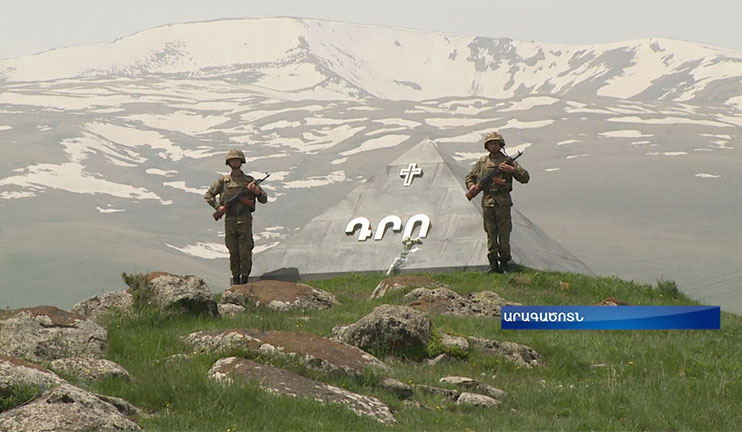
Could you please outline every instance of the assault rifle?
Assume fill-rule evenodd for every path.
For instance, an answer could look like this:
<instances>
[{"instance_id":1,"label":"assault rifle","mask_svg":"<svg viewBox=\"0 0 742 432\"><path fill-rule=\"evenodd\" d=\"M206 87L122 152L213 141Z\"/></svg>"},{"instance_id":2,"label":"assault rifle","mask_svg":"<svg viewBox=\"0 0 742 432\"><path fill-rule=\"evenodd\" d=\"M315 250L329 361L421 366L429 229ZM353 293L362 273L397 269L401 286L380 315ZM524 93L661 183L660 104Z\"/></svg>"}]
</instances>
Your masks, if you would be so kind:
<instances>
[{"instance_id":1,"label":"assault rifle","mask_svg":"<svg viewBox=\"0 0 742 432\"><path fill-rule=\"evenodd\" d=\"M492 172L483 178L476 184L474 188L466 192L466 196L468 199L470 201L482 191L494 177L500 173L499 167L496 167ZM516 155L512 157L508 157L505 163L512 166L514 161L524 153L520 150Z\"/></svg>"},{"instance_id":2,"label":"assault rifle","mask_svg":"<svg viewBox=\"0 0 742 432\"><path fill-rule=\"evenodd\" d=\"M211 215L217 222L227 211L230 207L236 205L239 201L251 207L251 212L254 207L254 200L243 200L249 191L245 186L238 194L231 198L223 205L223 211L218 210ZM268 178L271 174L266 172L266 176L260 179L254 180L254 184L258 185Z\"/></svg>"}]
</instances>

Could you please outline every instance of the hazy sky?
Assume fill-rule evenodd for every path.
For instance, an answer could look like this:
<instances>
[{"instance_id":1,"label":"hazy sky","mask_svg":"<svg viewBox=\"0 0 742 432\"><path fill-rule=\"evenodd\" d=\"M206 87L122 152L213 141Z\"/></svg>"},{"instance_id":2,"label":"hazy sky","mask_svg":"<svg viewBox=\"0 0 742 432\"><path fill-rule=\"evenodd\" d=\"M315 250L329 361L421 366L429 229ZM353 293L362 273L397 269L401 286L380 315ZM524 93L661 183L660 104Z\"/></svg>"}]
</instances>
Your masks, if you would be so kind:
<instances>
[{"instance_id":1,"label":"hazy sky","mask_svg":"<svg viewBox=\"0 0 742 432\"><path fill-rule=\"evenodd\" d=\"M348 22L383 25L458 34L497 37L555 43L586 44L621 41L649 37L662 37L705 43L742 52L742 32L739 21L742 16L742 0L445 0L166 0L0 0L0 58L17 57L60 47L110 41L148 28L172 23L241 17L282 16L310 17Z\"/></svg>"}]
</instances>

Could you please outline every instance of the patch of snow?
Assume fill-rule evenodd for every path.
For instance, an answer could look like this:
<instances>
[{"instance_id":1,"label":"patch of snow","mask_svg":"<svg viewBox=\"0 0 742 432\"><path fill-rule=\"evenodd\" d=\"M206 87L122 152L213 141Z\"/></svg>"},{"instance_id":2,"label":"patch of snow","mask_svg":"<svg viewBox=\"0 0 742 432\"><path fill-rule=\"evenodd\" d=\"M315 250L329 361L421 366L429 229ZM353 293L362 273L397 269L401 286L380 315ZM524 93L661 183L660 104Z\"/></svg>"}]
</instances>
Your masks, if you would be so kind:
<instances>
[{"instance_id":1,"label":"patch of snow","mask_svg":"<svg viewBox=\"0 0 742 432\"><path fill-rule=\"evenodd\" d=\"M533 97L527 97L519 101L514 102L507 108L503 108L498 110L498 112L519 111L523 111L531 109L537 106L547 106L552 105L560 101L558 99L547 96L535 96Z\"/></svg>"},{"instance_id":2,"label":"patch of snow","mask_svg":"<svg viewBox=\"0 0 742 432\"><path fill-rule=\"evenodd\" d=\"M144 171L149 174L162 176L167 177L171 177L179 172L175 170L163 170L154 168L150 168Z\"/></svg>"},{"instance_id":3,"label":"patch of snow","mask_svg":"<svg viewBox=\"0 0 742 432\"><path fill-rule=\"evenodd\" d=\"M344 182L348 181L344 171L335 171L325 176L319 176L309 177L305 179L283 183L283 187L287 189L298 189L315 187Z\"/></svg>"},{"instance_id":4,"label":"patch of snow","mask_svg":"<svg viewBox=\"0 0 742 432\"><path fill-rule=\"evenodd\" d=\"M163 185L169 187L182 190L186 192L195 194L202 195L209 189L205 188L198 189L194 188L190 188L185 185L185 181L175 181L173 182L163 182Z\"/></svg>"},{"instance_id":5,"label":"patch of snow","mask_svg":"<svg viewBox=\"0 0 742 432\"><path fill-rule=\"evenodd\" d=\"M0 179L0 186L7 185L14 185L27 188L45 188L56 189L81 194L106 194L121 198L135 199L140 200L151 199L158 200L165 204L158 195L143 188L117 183L102 179L97 175L85 172L85 167L78 163L64 163L59 165L51 164L43 164L33 165L23 169L16 169L23 174Z\"/></svg>"},{"instance_id":6,"label":"patch of snow","mask_svg":"<svg viewBox=\"0 0 742 432\"><path fill-rule=\"evenodd\" d=\"M387 135L380 137L367 140L364 142L357 148L339 153L340 156L350 156L359 153L384 148L395 147L409 138L409 135Z\"/></svg>"},{"instance_id":7,"label":"patch of snow","mask_svg":"<svg viewBox=\"0 0 742 432\"><path fill-rule=\"evenodd\" d=\"M179 247L169 244L165 244L171 248L177 250L187 255L199 258L212 259L229 258L229 252L225 245L220 243L215 243L197 242L196 244L183 247Z\"/></svg>"},{"instance_id":8,"label":"patch of snow","mask_svg":"<svg viewBox=\"0 0 742 432\"><path fill-rule=\"evenodd\" d=\"M108 209L99 207L96 206L96 209L100 212L98 213L106 214L122 212L127 211L123 209L107 208Z\"/></svg>"},{"instance_id":9,"label":"patch of snow","mask_svg":"<svg viewBox=\"0 0 742 432\"><path fill-rule=\"evenodd\" d=\"M650 137L654 135L650 134L643 134L639 131L635 130L617 130L613 131L610 131L599 133L600 136L612 138L637 138Z\"/></svg>"}]
</instances>

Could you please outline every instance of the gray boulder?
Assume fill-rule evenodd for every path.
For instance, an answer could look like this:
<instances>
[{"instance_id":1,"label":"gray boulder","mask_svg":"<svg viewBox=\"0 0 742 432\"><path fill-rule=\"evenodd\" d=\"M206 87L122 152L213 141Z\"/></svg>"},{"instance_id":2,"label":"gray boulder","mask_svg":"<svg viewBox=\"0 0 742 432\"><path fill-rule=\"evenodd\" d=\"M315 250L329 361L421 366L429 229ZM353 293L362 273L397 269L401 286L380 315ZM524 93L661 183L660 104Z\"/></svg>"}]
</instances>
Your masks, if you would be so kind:
<instances>
[{"instance_id":1,"label":"gray boulder","mask_svg":"<svg viewBox=\"0 0 742 432\"><path fill-rule=\"evenodd\" d=\"M115 405L96 395L69 384L64 383L54 388L46 391L37 399L30 403L11 409L0 414L0 430L5 431L107 431L142 430L139 426Z\"/></svg>"},{"instance_id":2,"label":"gray boulder","mask_svg":"<svg viewBox=\"0 0 742 432\"><path fill-rule=\"evenodd\" d=\"M71 357L100 357L105 351L107 340L107 331L93 321L85 319L77 314L67 312L52 306L39 306L32 308L0 311L0 354L22 358L35 362Z\"/></svg>"},{"instance_id":3,"label":"gray boulder","mask_svg":"<svg viewBox=\"0 0 742 432\"><path fill-rule=\"evenodd\" d=\"M355 346L364 350L400 351L420 349L424 349L431 335L431 320L421 312L405 306L381 305L354 324L335 327L332 332L333 339Z\"/></svg>"},{"instance_id":4,"label":"gray boulder","mask_svg":"<svg viewBox=\"0 0 742 432\"><path fill-rule=\"evenodd\" d=\"M184 310L190 313L219 316L218 308L212 293L203 279L195 276L178 276L161 272L146 274L147 285L151 291L152 302L163 310Z\"/></svg>"},{"instance_id":5,"label":"gray boulder","mask_svg":"<svg viewBox=\"0 0 742 432\"><path fill-rule=\"evenodd\" d=\"M236 380L255 381L261 387L272 393L296 397L308 398L324 404L337 403L346 406L359 415L370 417L384 424L397 423L388 406L377 399L372 397L355 393L324 383L310 379L286 370L264 365L245 359L229 357L217 361L208 372L208 377L213 380L231 383Z\"/></svg>"},{"instance_id":6,"label":"gray boulder","mask_svg":"<svg viewBox=\"0 0 742 432\"><path fill-rule=\"evenodd\" d=\"M114 311L118 311L124 314L131 313L133 306L133 295L127 291L115 291L105 293L82 301L75 304L71 310L72 313L76 313L83 317L97 320L109 313Z\"/></svg>"},{"instance_id":7,"label":"gray boulder","mask_svg":"<svg viewBox=\"0 0 742 432\"><path fill-rule=\"evenodd\" d=\"M104 359L82 358L79 357L75 358L70 358L58 359L51 362L51 366L55 371L72 376L85 381L95 381L107 378L118 377L128 381L132 378L129 373L120 365L112 361Z\"/></svg>"}]
</instances>

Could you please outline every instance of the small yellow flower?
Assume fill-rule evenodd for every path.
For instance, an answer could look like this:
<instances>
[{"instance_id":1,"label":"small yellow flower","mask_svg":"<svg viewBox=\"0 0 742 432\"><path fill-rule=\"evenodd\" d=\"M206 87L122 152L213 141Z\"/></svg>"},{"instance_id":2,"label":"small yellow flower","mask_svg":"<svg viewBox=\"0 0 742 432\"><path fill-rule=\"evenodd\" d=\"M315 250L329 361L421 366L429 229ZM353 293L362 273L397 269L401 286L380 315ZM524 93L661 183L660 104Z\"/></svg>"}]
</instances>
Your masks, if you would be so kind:
<instances>
[{"instance_id":1,"label":"small yellow flower","mask_svg":"<svg viewBox=\"0 0 742 432\"><path fill-rule=\"evenodd\" d=\"M635 363L633 361L629 361L628 363L629 365L633 365Z\"/></svg>"}]
</instances>

